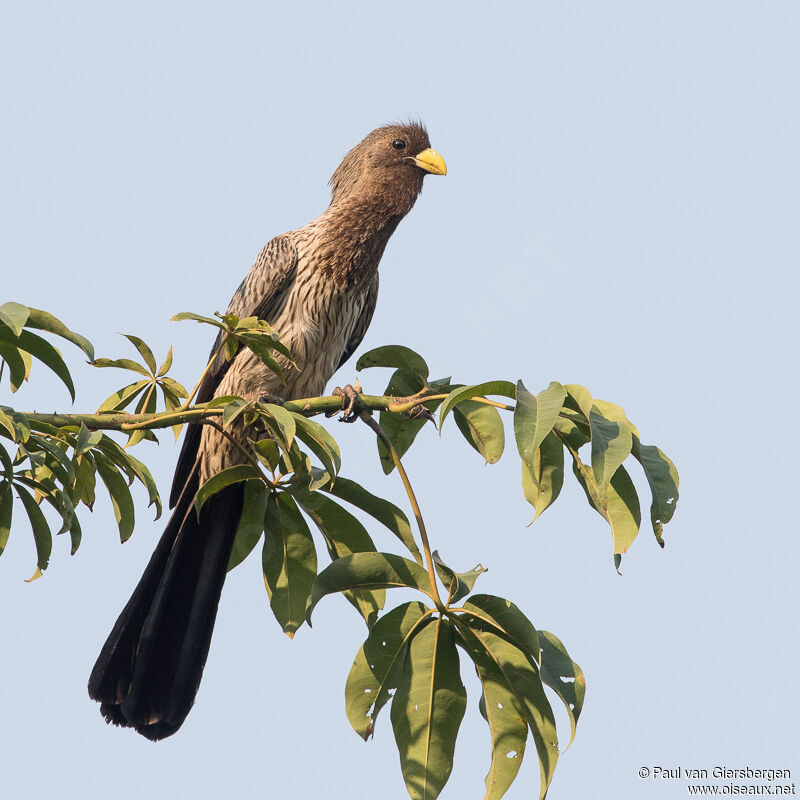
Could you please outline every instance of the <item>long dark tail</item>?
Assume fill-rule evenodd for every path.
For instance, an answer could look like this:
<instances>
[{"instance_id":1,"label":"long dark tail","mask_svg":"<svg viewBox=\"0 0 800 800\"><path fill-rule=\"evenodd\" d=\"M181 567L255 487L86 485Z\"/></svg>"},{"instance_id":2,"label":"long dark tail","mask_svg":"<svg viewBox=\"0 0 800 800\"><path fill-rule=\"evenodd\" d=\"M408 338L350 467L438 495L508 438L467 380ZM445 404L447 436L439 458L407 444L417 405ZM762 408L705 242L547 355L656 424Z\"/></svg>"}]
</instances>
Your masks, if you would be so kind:
<instances>
[{"instance_id":1,"label":"long dark tail","mask_svg":"<svg viewBox=\"0 0 800 800\"><path fill-rule=\"evenodd\" d=\"M90 676L88 687L90 698L101 702L101 712L108 722L135 729L148 739L157 740L170 736L179 729L193 705L208 652L223 584L242 508L243 484L231 485L205 502L198 520L192 503L199 483L196 466L188 476L173 513L142 577L105 643Z\"/></svg>"}]
</instances>

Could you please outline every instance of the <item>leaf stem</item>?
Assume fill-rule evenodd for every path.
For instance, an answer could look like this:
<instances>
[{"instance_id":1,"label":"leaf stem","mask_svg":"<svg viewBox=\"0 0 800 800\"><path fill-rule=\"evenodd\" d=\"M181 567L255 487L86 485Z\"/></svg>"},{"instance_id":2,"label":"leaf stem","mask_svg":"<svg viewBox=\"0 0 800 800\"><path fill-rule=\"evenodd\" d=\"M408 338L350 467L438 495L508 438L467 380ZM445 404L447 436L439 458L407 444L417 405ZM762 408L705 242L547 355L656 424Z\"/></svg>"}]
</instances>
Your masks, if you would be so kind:
<instances>
[{"instance_id":1,"label":"leaf stem","mask_svg":"<svg viewBox=\"0 0 800 800\"><path fill-rule=\"evenodd\" d=\"M441 599L436 581L436 575L432 557L430 545L425 525L418 502L406 472L399 456L393 444L380 425L368 412L362 410L360 417L363 422L373 430L389 451L407 494L419 529L431 587L431 597L440 613L446 613L446 608Z\"/></svg>"}]
</instances>

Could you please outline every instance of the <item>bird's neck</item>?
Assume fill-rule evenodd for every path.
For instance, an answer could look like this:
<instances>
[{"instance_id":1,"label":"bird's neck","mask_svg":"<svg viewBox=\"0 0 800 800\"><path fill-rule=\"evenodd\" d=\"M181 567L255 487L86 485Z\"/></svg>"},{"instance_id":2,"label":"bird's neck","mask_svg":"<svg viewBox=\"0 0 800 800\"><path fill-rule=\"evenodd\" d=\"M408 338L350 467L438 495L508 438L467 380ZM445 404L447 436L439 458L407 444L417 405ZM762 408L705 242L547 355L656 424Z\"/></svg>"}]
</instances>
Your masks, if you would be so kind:
<instances>
[{"instance_id":1,"label":"bird's neck","mask_svg":"<svg viewBox=\"0 0 800 800\"><path fill-rule=\"evenodd\" d=\"M314 223L314 233L317 269L333 279L337 286L344 289L354 285L367 285L374 275L389 239L408 209L404 210L392 207L380 197L360 195L343 198L332 203Z\"/></svg>"}]
</instances>

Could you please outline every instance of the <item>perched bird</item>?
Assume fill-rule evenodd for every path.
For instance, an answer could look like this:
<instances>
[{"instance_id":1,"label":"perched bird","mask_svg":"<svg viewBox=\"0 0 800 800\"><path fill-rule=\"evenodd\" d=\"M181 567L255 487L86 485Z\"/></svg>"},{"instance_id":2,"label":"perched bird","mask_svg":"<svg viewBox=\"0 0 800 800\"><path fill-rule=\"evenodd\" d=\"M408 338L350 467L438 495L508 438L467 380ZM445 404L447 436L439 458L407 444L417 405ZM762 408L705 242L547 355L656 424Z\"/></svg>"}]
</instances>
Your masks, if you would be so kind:
<instances>
[{"instance_id":1,"label":"perched bird","mask_svg":"<svg viewBox=\"0 0 800 800\"><path fill-rule=\"evenodd\" d=\"M347 154L331 178L332 199L328 208L308 225L276 237L265 246L230 302L228 312L242 317L255 315L269 323L289 349L298 368L285 369L285 384L249 350L241 350L231 362L219 357L199 388L197 402L205 402L216 396L235 395L254 401L268 393L287 400L321 395L329 378L357 349L373 316L378 292L378 265L390 236L414 205L426 174L447 174L444 160L431 148L426 128L417 123L384 126L373 131ZM134 729L150 740L160 740L177 732L193 705L207 656L221 592L242 508L243 484L229 486L205 503L198 519L192 504L196 491L210 476L245 459L239 449L211 426L189 425L175 472L170 500L174 511L144 573L102 649L89 679L89 697L101 703L101 712L108 722Z\"/></svg>"}]
</instances>

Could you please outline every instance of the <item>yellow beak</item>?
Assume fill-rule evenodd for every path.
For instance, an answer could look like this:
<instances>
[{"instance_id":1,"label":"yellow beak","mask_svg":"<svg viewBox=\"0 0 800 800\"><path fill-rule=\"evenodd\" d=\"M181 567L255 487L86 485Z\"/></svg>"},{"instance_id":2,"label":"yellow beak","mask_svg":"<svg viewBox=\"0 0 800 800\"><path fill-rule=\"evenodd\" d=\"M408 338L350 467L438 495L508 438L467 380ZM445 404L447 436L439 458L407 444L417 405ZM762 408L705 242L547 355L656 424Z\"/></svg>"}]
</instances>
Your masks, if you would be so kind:
<instances>
[{"instance_id":1,"label":"yellow beak","mask_svg":"<svg viewBox=\"0 0 800 800\"><path fill-rule=\"evenodd\" d=\"M413 158L415 164L427 172L436 175L447 175L447 170L444 159L437 152L428 147Z\"/></svg>"}]
</instances>

